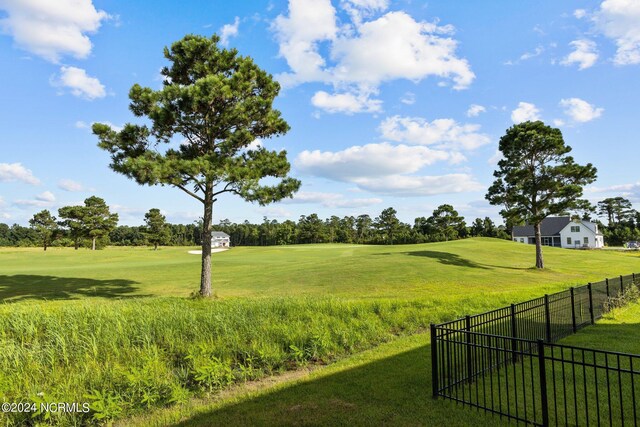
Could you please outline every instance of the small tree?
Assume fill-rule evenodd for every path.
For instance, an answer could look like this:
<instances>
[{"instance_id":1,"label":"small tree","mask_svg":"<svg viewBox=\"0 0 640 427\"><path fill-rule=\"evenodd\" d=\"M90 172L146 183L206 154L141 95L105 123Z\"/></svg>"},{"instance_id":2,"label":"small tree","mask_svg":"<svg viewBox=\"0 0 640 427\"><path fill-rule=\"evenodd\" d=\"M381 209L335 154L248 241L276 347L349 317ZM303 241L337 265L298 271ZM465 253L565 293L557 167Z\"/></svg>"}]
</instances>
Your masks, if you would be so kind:
<instances>
[{"instance_id":1,"label":"small tree","mask_svg":"<svg viewBox=\"0 0 640 427\"><path fill-rule=\"evenodd\" d=\"M551 215L561 214L578 206L583 192L583 186L596 180L597 169L590 163L584 166L578 165L568 154L572 149L565 144L560 130L547 126L541 121L532 122L528 121L511 127L500 140L499 147L503 157L498 164L498 169L494 173L495 180L485 196L491 204L505 206L501 213L507 219L523 220L534 225L536 248L536 268L544 268L540 226L542 220Z\"/></svg>"},{"instance_id":2,"label":"small tree","mask_svg":"<svg viewBox=\"0 0 640 427\"><path fill-rule=\"evenodd\" d=\"M248 57L239 56L236 49L221 49L218 45L220 38L215 35L209 38L189 34L164 50L164 56L171 64L161 70L165 85L160 91L134 85L129 92L131 111L138 117L147 117L152 127L128 124L119 133L105 124L93 124L93 132L100 140L99 147L111 153L111 168L143 185L172 185L203 204L202 259L200 295L211 296L211 238L213 205L219 195L229 192L237 195L245 200L263 205L291 196L300 186L300 181L287 177L290 167L285 151L277 152L263 148L249 149L249 145L256 140L285 134L290 128L272 104L280 89L279 84ZM180 147L162 150L162 145L170 143L175 135L183 137ZM274 185L263 185L261 180L266 177L280 178Z\"/></svg>"},{"instance_id":3,"label":"small tree","mask_svg":"<svg viewBox=\"0 0 640 427\"><path fill-rule=\"evenodd\" d=\"M96 250L96 240L103 237L108 236L111 231L116 227L119 219L117 213L110 213L109 207L102 198L93 196L88 198L84 201L85 205L83 211L82 223L87 237L92 240L92 250Z\"/></svg>"},{"instance_id":4,"label":"small tree","mask_svg":"<svg viewBox=\"0 0 640 427\"><path fill-rule=\"evenodd\" d=\"M96 240L107 236L117 226L118 218L118 213L110 213L109 207L102 198L92 196L84 200L84 206L68 206L59 209L59 217L63 219L59 224L69 230L70 235L74 241L74 248L78 249L80 238L87 238L92 240L92 250L96 250Z\"/></svg>"},{"instance_id":5,"label":"small tree","mask_svg":"<svg viewBox=\"0 0 640 427\"><path fill-rule=\"evenodd\" d=\"M379 216L375 218L374 223L375 228L379 230L386 244L393 244L395 238L400 228L400 222L396 215L398 213L394 208L390 207L383 210Z\"/></svg>"},{"instance_id":6,"label":"small tree","mask_svg":"<svg viewBox=\"0 0 640 427\"><path fill-rule=\"evenodd\" d=\"M148 242L154 245L154 250L157 250L158 245L164 245L168 243L170 236L169 229L167 225L165 216L163 216L158 208L152 208L145 215L145 232Z\"/></svg>"},{"instance_id":7,"label":"small tree","mask_svg":"<svg viewBox=\"0 0 640 427\"><path fill-rule=\"evenodd\" d=\"M58 224L69 231L69 237L74 241L74 249L77 250L79 246L80 239L84 237L85 232L83 223L84 211L84 206L67 206L59 209L58 213L61 220Z\"/></svg>"},{"instance_id":8,"label":"small tree","mask_svg":"<svg viewBox=\"0 0 640 427\"><path fill-rule=\"evenodd\" d=\"M437 207L433 212L431 217L427 221L433 224L439 233L443 235L446 241L452 239L456 239L462 234L466 234L464 230L466 226L464 218L459 215L452 205L444 204Z\"/></svg>"},{"instance_id":9,"label":"small tree","mask_svg":"<svg viewBox=\"0 0 640 427\"><path fill-rule=\"evenodd\" d=\"M37 231L41 238L43 245L44 251L46 251L51 242L55 238L55 234L58 230L58 225L54 216L47 210L42 210L41 212L34 214L33 218L29 220L30 226Z\"/></svg>"}]
</instances>

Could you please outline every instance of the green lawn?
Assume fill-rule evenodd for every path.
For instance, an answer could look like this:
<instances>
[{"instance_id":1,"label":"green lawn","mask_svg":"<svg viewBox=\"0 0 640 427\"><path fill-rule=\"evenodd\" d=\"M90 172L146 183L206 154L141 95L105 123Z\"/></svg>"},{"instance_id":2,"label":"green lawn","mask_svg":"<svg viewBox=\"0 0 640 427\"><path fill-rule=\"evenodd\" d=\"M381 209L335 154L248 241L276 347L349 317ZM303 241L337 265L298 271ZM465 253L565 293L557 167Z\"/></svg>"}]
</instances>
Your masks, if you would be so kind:
<instances>
[{"instance_id":1,"label":"green lawn","mask_svg":"<svg viewBox=\"0 0 640 427\"><path fill-rule=\"evenodd\" d=\"M0 305L0 398L33 400L42 391L48 399L91 402L96 412L118 419L170 404L155 424L214 425L233 418L240 424L413 424L484 425L485 419L447 402L430 400L430 356L424 331L428 324L475 313L612 276L640 271L639 253L608 251L581 251L545 248L546 270L534 270L534 246L492 239L471 239L454 242L399 246L318 245L257 248L241 247L213 255L214 288L220 299L194 300L185 298L198 288L200 257L186 253L190 248L109 248L103 251L63 249L0 249L0 298L9 304ZM308 363L332 365L266 391L242 390L242 383L278 373L291 372ZM232 386L242 391L221 401L215 397ZM58 415L53 422L70 425L80 420Z\"/></svg>"},{"instance_id":2,"label":"green lawn","mask_svg":"<svg viewBox=\"0 0 640 427\"><path fill-rule=\"evenodd\" d=\"M213 288L219 297L250 296L331 295L350 298L436 298L448 300L458 300L476 295L499 295L502 301L515 301L609 276L640 271L640 257L638 253L625 253L613 251L580 251L552 248L544 248L547 268L543 271L534 270L534 248L530 245L492 239L468 239L460 241L415 245L379 246L345 245L306 245L271 247L240 247L213 255ZM106 298L140 296L187 296L199 288L200 256L187 254L188 248L166 248L156 251L145 248L114 248L98 251L52 248L45 252L34 248L0 248L0 300L49 299L74 299L90 296Z\"/></svg>"}]
</instances>

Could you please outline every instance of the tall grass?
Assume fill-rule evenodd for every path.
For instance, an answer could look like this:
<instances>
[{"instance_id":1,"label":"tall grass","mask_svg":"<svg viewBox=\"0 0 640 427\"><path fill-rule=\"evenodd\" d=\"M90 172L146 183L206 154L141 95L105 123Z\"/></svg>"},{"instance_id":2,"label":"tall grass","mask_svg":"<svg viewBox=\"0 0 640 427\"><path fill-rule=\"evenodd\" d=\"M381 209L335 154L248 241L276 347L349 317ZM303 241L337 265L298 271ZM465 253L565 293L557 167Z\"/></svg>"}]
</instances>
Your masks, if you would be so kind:
<instances>
[{"instance_id":1,"label":"tall grass","mask_svg":"<svg viewBox=\"0 0 640 427\"><path fill-rule=\"evenodd\" d=\"M214 301L167 298L122 300L99 303L86 301L6 304L0 308L0 400L7 402L36 402L67 402L90 403L90 412L66 413L4 414L3 424L20 425L41 422L64 425L95 423L138 413L148 408L167 405L214 392L236 382L251 380L311 362L326 363L342 355L359 351L388 340L395 335L419 331L430 323L461 314L451 306L438 306L433 302L405 301L352 301L313 297Z\"/></svg>"}]
</instances>

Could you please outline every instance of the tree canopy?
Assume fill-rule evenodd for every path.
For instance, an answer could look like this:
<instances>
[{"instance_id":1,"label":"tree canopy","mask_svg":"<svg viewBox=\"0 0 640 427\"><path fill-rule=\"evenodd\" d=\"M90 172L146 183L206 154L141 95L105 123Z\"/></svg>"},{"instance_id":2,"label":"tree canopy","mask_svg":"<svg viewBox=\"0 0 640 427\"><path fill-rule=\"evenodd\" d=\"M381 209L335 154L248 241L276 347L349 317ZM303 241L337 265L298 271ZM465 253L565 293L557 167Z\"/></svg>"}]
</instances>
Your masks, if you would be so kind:
<instances>
[{"instance_id":1,"label":"tree canopy","mask_svg":"<svg viewBox=\"0 0 640 427\"><path fill-rule=\"evenodd\" d=\"M557 215L579 207L584 185L591 183L596 179L597 169L590 163L583 166L576 163L570 153L572 148L565 144L561 131L546 125L540 121L528 121L512 126L499 141L499 149L503 157L498 164L498 169L493 173L496 179L486 194L486 198L491 204L504 206L501 213L508 221L523 221L534 225L536 240L536 267L544 268L541 245L540 224L545 217Z\"/></svg>"},{"instance_id":2,"label":"tree canopy","mask_svg":"<svg viewBox=\"0 0 640 427\"><path fill-rule=\"evenodd\" d=\"M46 251L58 229L58 225L54 216L47 210L43 210L35 214L29 221L30 226L37 231L41 239L43 245L44 251Z\"/></svg>"},{"instance_id":3,"label":"tree canopy","mask_svg":"<svg viewBox=\"0 0 640 427\"><path fill-rule=\"evenodd\" d=\"M111 168L143 185L172 185L203 204L201 295L211 296L211 232L213 206L218 195L229 192L237 195L245 200L263 205L291 196L301 186L299 181L287 176L291 167L284 151L270 151L261 146L249 146L257 141L287 133L289 126L272 104L280 89L279 84L248 57L240 56L236 49L223 49L219 47L219 37L215 35L210 38L194 35L188 35L164 49L164 56L170 63L160 71L164 79L162 90L155 90L135 84L129 92L130 108L135 116L147 118L152 126L128 124L119 132L104 124L93 124L93 133L99 137L99 147L111 153ZM267 177L272 178L270 186L261 180Z\"/></svg>"},{"instance_id":4,"label":"tree canopy","mask_svg":"<svg viewBox=\"0 0 640 427\"><path fill-rule=\"evenodd\" d=\"M154 250L157 250L159 245L167 244L170 238L169 231L165 216L161 214L160 210L156 208L151 208L145 215L145 233L148 242L154 246Z\"/></svg>"}]
</instances>

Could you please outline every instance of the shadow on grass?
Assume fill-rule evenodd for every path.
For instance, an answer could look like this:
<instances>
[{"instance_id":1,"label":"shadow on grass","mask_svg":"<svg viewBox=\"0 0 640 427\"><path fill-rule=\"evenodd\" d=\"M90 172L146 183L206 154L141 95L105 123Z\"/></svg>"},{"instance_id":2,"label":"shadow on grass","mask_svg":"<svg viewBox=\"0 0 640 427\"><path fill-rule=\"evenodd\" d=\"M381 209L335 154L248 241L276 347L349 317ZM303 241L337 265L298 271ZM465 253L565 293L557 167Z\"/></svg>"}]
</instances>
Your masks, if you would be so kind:
<instances>
[{"instance_id":1,"label":"shadow on grass","mask_svg":"<svg viewBox=\"0 0 640 427\"><path fill-rule=\"evenodd\" d=\"M343 371L297 384L207 412L196 415L175 425L181 427L226 425L230 423L235 426L307 425L322 426L419 425L448 426L492 426L501 425L498 420L489 416L480 415L446 400L432 400L431 393L430 349L427 345L415 349Z\"/></svg>"},{"instance_id":2,"label":"shadow on grass","mask_svg":"<svg viewBox=\"0 0 640 427\"><path fill-rule=\"evenodd\" d=\"M440 251L431 251L419 250L421 251L400 252L399 254L404 255L429 258L436 260L442 264L468 268L472 268L488 270L493 269L526 270L531 270L531 267L512 267L504 265L499 265L483 264L472 261L457 254ZM376 255L395 255L399 253L380 253Z\"/></svg>"},{"instance_id":3,"label":"shadow on grass","mask_svg":"<svg viewBox=\"0 0 640 427\"><path fill-rule=\"evenodd\" d=\"M0 275L0 301L7 302L15 302L30 299L56 300L75 299L82 297L122 298L135 296L140 297L145 295L134 294L138 289L135 281L120 279L110 279L102 280L82 278L74 278L39 275Z\"/></svg>"},{"instance_id":4,"label":"shadow on grass","mask_svg":"<svg viewBox=\"0 0 640 427\"><path fill-rule=\"evenodd\" d=\"M467 259L455 254L447 252L435 251L426 251L422 250L420 251L404 252L403 254L411 256L424 257L435 259L439 262L446 265L450 265L468 268L489 269L489 268L480 264Z\"/></svg>"}]
</instances>

